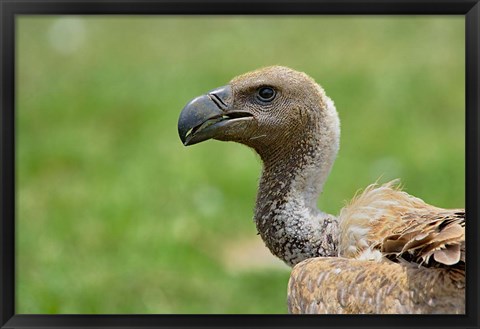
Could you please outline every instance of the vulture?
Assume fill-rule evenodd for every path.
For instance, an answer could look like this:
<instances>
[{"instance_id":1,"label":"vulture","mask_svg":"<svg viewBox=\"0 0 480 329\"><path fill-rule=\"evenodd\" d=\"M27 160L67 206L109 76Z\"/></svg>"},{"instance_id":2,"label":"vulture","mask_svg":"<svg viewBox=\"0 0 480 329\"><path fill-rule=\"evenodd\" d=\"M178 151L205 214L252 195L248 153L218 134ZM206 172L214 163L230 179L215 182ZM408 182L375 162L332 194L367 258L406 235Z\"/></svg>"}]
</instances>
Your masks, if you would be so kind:
<instances>
[{"instance_id":1,"label":"vulture","mask_svg":"<svg viewBox=\"0 0 480 329\"><path fill-rule=\"evenodd\" d=\"M433 206L401 190L397 181L370 185L335 216L317 209L317 200L339 150L340 124L336 108L321 86L306 74L283 66L272 66L253 71L233 78L228 85L213 90L190 101L180 113L178 124L179 137L185 146L212 139L237 142L254 149L263 162L254 212L254 220L259 234L271 252L293 268L288 284L287 304L289 313L327 314L465 314L465 209L444 209Z\"/></svg>"}]
</instances>

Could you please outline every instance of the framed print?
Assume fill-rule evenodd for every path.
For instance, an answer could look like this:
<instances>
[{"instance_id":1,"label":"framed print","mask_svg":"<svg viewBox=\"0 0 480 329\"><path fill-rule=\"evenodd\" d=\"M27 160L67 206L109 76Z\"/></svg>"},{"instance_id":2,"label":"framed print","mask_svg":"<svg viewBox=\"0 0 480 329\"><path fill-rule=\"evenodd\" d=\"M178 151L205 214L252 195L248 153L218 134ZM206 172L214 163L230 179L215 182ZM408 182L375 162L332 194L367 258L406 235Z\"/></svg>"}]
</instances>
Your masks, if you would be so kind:
<instances>
[{"instance_id":1,"label":"framed print","mask_svg":"<svg viewBox=\"0 0 480 329\"><path fill-rule=\"evenodd\" d=\"M427 326L478 328L478 220L479 1L386 2L337 1L179 2L1 1L1 125L1 237L1 328L50 327L419 327Z\"/></svg>"}]
</instances>

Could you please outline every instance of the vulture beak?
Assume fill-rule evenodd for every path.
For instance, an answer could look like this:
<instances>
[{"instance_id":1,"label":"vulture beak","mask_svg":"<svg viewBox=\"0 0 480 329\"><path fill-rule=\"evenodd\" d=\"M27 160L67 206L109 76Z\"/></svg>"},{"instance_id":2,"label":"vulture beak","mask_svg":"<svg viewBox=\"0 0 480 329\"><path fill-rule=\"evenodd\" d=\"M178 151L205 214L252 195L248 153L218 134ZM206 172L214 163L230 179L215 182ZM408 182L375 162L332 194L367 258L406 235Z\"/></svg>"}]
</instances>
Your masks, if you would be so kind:
<instances>
[{"instance_id":1,"label":"vulture beak","mask_svg":"<svg viewBox=\"0 0 480 329\"><path fill-rule=\"evenodd\" d=\"M213 138L221 137L232 123L253 116L249 112L243 111L239 111L232 109L233 99L232 88L228 85L213 90L204 95L197 97L189 102L183 109L179 117L178 126L178 132L181 140L185 146L191 145Z\"/></svg>"}]
</instances>

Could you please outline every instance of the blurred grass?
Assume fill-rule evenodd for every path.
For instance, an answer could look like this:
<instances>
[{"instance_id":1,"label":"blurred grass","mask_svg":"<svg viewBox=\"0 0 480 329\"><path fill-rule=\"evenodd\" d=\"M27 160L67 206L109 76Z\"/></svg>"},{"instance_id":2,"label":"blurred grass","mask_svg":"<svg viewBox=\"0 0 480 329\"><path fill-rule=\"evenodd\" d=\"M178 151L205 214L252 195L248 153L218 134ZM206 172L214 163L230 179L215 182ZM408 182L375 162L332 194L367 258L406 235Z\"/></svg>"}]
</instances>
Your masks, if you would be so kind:
<instances>
[{"instance_id":1,"label":"blurred grass","mask_svg":"<svg viewBox=\"0 0 480 329\"><path fill-rule=\"evenodd\" d=\"M247 265L228 267L229 249L243 250L243 245L259 241L251 219L261 162L253 152L242 146L212 141L185 149L178 140L176 124L179 112L189 99L228 82L233 76L265 65L282 64L304 71L321 83L338 108L343 126L340 153L319 203L322 209L335 214L356 191L381 177L383 182L400 176L407 191L433 204L445 207L464 207L464 17L454 17L136 17L20 17L17 25L17 313L286 313L286 286L290 272L267 259L264 267L248 267L263 249L239 258Z\"/></svg>"}]
</instances>

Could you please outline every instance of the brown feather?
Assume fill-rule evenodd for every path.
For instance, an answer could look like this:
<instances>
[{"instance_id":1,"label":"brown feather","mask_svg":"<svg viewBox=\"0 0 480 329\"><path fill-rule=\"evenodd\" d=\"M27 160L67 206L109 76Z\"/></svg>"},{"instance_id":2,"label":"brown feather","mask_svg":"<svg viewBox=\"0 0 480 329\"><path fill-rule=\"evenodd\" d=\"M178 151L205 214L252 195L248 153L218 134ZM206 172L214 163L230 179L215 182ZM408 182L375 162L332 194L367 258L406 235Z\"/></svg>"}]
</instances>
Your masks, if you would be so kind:
<instances>
[{"instance_id":1,"label":"brown feather","mask_svg":"<svg viewBox=\"0 0 480 329\"><path fill-rule=\"evenodd\" d=\"M419 314L430 313L459 314L464 313L465 261L465 214L463 210L450 210L434 207L395 188L392 182L379 187L370 187L354 199L350 205L342 210L340 217L340 228L345 231L339 235L344 238L342 252L350 258L317 258L304 261L294 268L289 285L289 308L292 313L346 313ZM367 249L377 250L384 255L381 261L355 260ZM356 253L350 253L347 243L356 243ZM304 290L304 286L317 288Z\"/></svg>"},{"instance_id":2,"label":"brown feather","mask_svg":"<svg viewBox=\"0 0 480 329\"><path fill-rule=\"evenodd\" d=\"M313 258L300 263L294 267L289 283L288 307L291 313L340 314L421 314L427 313L446 314L461 314L465 313L464 291L458 288L464 284L464 278L461 273L454 271L447 271L437 268L414 267L399 263L363 261L351 259L326 257L324 258Z\"/></svg>"}]
</instances>

